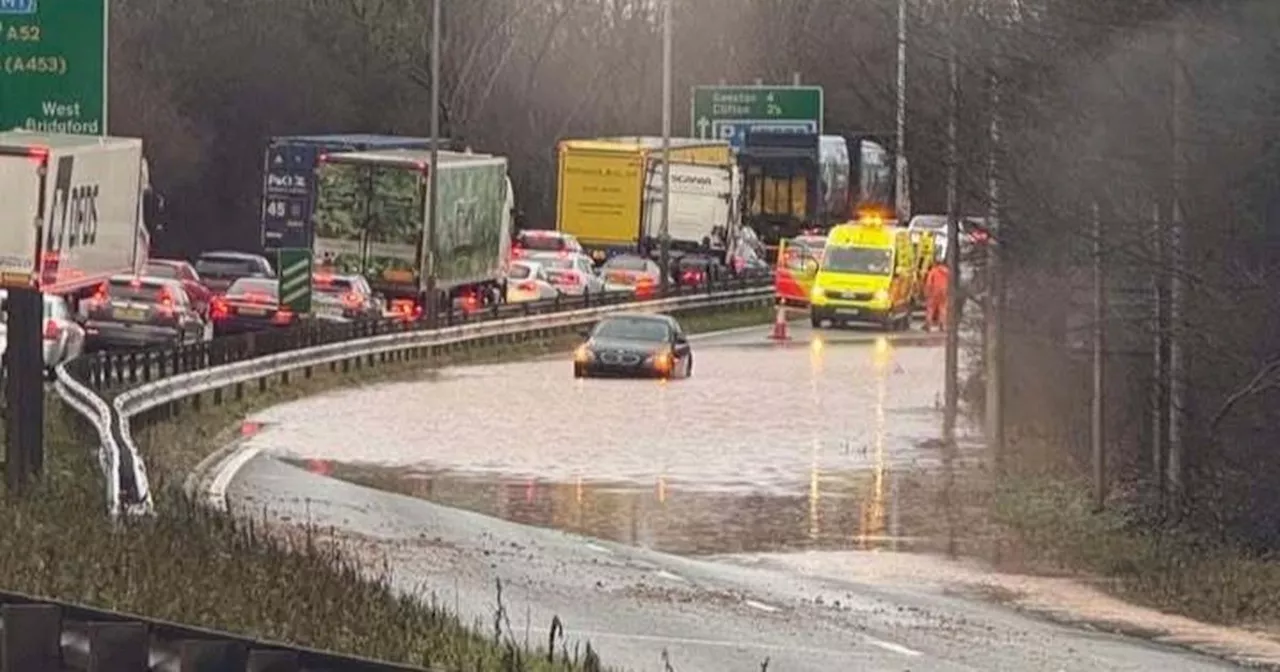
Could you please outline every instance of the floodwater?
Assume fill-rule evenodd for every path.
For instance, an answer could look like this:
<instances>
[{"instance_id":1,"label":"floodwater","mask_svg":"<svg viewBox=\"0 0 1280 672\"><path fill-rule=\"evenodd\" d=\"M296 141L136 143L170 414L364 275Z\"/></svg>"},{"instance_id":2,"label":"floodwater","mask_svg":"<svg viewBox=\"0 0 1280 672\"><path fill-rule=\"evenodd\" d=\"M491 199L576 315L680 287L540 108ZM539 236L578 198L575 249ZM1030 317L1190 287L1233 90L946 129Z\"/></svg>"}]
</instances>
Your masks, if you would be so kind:
<instances>
[{"instance_id":1,"label":"floodwater","mask_svg":"<svg viewBox=\"0 0 1280 672\"><path fill-rule=\"evenodd\" d=\"M676 553L699 554L807 549L936 549L954 546L956 498L938 485L948 463L970 462L973 453L963 449L949 461L938 443L943 356L940 338L891 338L858 332L794 330L792 343L778 346L756 332L695 343L695 377L682 381L575 380L564 358L447 370L430 381L372 386L293 402L257 415L266 428L252 440L272 454L342 478L498 517Z\"/></svg>"}]
</instances>

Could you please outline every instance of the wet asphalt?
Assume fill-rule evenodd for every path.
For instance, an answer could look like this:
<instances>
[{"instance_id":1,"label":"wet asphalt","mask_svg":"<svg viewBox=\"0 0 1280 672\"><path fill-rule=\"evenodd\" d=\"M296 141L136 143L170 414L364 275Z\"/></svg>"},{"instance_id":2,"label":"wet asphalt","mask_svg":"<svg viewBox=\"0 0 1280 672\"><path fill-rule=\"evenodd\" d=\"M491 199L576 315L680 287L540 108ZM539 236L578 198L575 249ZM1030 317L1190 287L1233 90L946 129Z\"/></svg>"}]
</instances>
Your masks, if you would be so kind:
<instances>
[{"instance_id":1,"label":"wet asphalt","mask_svg":"<svg viewBox=\"0 0 1280 672\"><path fill-rule=\"evenodd\" d=\"M930 527L928 508L899 506L913 471L936 469L942 461L935 443L943 351L937 336L880 337L873 333L825 330L817 335L793 322L791 343L771 343L761 328L695 341L695 377L683 382L573 380L565 358L449 370L427 381L373 386L314 397L266 410L251 444L262 451L232 481L227 498L243 512L331 528L374 564L390 568L398 587L437 599L492 632L498 581L503 584L504 628L516 638L544 644L552 617L563 620L571 642L591 641L609 663L639 670L661 669L664 649L675 670L759 670L767 657L770 670L1071 670L1234 669L1225 664L1147 643L1052 625L976 599L949 596L939 589L841 580L838 573L808 573L746 561L755 552L929 548L914 532ZM378 491L325 476L326 472L380 486Z\"/></svg>"}]
</instances>

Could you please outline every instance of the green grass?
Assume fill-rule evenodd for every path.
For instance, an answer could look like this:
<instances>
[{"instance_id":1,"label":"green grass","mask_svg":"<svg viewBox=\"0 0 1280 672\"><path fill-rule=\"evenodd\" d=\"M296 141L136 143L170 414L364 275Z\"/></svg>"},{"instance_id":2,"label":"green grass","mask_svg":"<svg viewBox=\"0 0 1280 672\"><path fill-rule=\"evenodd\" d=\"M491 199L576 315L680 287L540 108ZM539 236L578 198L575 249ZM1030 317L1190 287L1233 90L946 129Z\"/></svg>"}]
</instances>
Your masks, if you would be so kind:
<instances>
[{"instance_id":1,"label":"green grass","mask_svg":"<svg viewBox=\"0 0 1280 672\"><path fill-rule=\"evenodd\" d=\"M1101 587L1127 600L1205 621L1229 625L1275 628L1280 622L1280 563L1272 558L1259 557L1224 542L1181 531L1160 530L1134 523L1119 509L1093 514L1088 483L1080 480L1044 475L1006 477L993 495L993 521L1003 526L1016 544L1025 570L1035 573L1068 573L1099 580Z\"/></svg>"}]
</instances>

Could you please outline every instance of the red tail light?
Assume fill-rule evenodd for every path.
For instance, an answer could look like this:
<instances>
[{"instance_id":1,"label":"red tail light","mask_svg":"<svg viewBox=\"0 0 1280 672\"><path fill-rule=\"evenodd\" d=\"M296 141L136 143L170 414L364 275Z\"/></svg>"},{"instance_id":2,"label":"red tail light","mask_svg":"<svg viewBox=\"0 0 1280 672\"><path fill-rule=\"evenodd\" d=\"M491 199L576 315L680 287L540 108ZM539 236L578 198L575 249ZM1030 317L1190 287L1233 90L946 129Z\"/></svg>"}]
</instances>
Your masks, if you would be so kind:
<instances>
[{"instance_id":1,"label":"red tail light","mask_svg":"<svg viewBox=\"0 0 1280 672\"><path fill-rule=\"evenodd\" d=\"M56 341L60 336L62 329L54 320L50 319L45 322L43 334L43 340L48 341Z\"/></svg>"},{"instance_id":2,"label":"red tail light","mask_svg":"<svg viewBox=\"0 0 1280 672\"><path fill-rule=\"evenodd\" d=\"M583 280L581 275L576 272L570 272L561 274L560 279L568 284L579 285L577 284L582 284Z\"/></svg>"},{"instance_id":3,"label":"red tail light","mask_svg":"<svg viewBox=\"0 0 1280 672\"><path fill-rule=\"evenodd\" d=\"M97 287L91 300L98 303L103 303L107 301L108 291L108 287L107 283L102 283Z\"/></svg>"},{"instance_id":4,"label":"red tail light","mask_svg":"<svg viewBox=\"0 0 1280 672\"><path fill-rule=\"evenodd\" d=\"M702 273L697 271L685 271L682 276L685 281L694 283L701 282L703 277Z\"/></svg>"},{"instance_id":5,"label":"red tail light","mask_svg":"<svg viewBox=\"0 0 1280 672\"><path fill-rule=\"evenodd\" d=\"M535 282L530 281L523 281L516 286L519 291L536 291L537 287Z\"/></svg>"},{"instance_id":6,"label":"red tail light","mask_svg":"<svg viewBox=\"0 0 1280 672\"><path fill-rule=\"evenodd\" d=\"M364 302L362 297L358 294L354 292L347 292L342 297L342 303L349 308L358 308L362 306Z\"/></svg>"},{"instance_id":7,"label":"red tail light","mask_svg":"<svg viewBox=\"0 0 1280 672\"><path fill-rule=\"evenodd\" d=\"M219 296L212 299L210 307L211 316L215 319L222 319L227 317L229 313L229 309L224 297Z\"/></svg>"},{"instance_id":8,"label":"red tail light","mask_svg":"<svg viewBox=\"0 0 1280 672\"><path fill-rule=\"evenodd\" d=\"M294 313L287 308L279 308L273 317L273 323L280 324L289 324L294 318Z\"/></svg>"}]
</instances>

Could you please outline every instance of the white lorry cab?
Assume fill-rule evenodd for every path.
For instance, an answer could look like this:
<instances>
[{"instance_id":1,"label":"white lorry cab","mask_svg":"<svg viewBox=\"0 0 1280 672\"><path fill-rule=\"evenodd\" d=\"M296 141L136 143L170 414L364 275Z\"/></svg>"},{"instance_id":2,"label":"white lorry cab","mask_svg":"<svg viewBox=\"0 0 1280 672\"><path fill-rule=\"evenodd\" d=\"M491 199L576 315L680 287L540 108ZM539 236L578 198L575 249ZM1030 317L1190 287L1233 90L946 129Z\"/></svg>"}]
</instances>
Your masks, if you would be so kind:
<instances>
[{"instance_id":1,"label":"white lorry cab","mask_svg":"<svg viewBox=\"0 0 1280 672\"><path fill-rule=\"evenodd\" d=\"M113 275L136 272L146 263L149 239L144 212L150 208L150 188L141 139L39 133L16 131L0 133L0 280L5 285L37 288L46 294L74 295L107 281Z\"/></svg>"}]
</instances>

